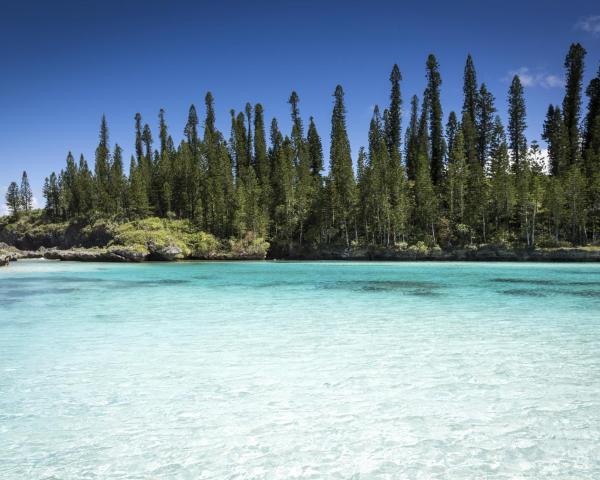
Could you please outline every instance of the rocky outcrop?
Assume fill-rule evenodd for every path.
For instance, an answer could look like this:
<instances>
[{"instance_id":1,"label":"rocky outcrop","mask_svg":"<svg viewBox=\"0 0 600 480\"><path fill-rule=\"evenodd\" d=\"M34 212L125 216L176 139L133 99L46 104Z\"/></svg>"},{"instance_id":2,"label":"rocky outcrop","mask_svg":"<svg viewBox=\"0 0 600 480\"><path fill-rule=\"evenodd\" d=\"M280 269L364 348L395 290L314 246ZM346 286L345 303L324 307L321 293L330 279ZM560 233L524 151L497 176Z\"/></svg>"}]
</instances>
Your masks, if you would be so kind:
<instances>
[{"instance_id":1,"label":"rocky outcrop","mask_svg":"<svg viewBox=\"0 0 600 480\"><path fill-rule=\"evenodd\" d=\"M44 258L52 260L91 262L141 262L146 260L148 254L146 253L124 247L117 248L93 248L89 249L81 248L77 248L65 250L55 249L49 249L44 252Z\"/></svg>"},{"instance_id":2,"label":"rocky outcrop","mask_svg":"<svg viewBox=\"0 0 600 480\"><path fill-rule=\"evenodd\" d=\"M318 250L308 250L270 251L269 258L281 258L297 260L353 260L366 261L370 260L391 261L517 261L576 262L600 262L600 249L583 247L579 248L529 249L512 249L487 245L479 247L458 248L445 250L437 248L417 248L413 246L405 249L377 247L329 247Z\"/></svg>"},{"instance_id":3,"label":"rocky outcrop","mask_svg":"<svg viewBox=\"0 0 600 480\"><path fill-rule=\"evenodd\" d=\"M169 245L158 247L153 242L148 243L149 257L150 260L163 261L173 261L180 260L184 259L184 255L182 249L174 245Z\"/></svg>"},{"instance_id":4,"label":"rocky outcrop","mask_svg":"<svg viewBox=\"0 0 600 480\"><path fill-rule=\"evenodd\" d=\"M9 261L16 261L20 259L27 258L41 258L43 255L43 251L20 250L3 242L0 242L0 256L4 259L3 264L7 265Z\"/></svg>"},{"instance_id":5,"label":"rocky outcrop","mask_svg":"<svg viewBox=\"0 0 600 480\"><path fill-rule=\"evenodd\" d=\"M145 261L148 257L148 252L142 251L127 247L110 247L110 253L122 259L127 262L132 262L137 263Z\"/></svg>"},{"instance_id":6,"label":"rocky outcrop","mask_svg":"<svg viewBox=\"0 0 600 480\"><path fill-rule=\"evenodd\" d=\"M276 259L305 260L339 260L420 261L495 261L600 262L600 248L591 247L542 249L512 249L489 245L443 250L439 248L428 248L422 244L405 248L361 247L337 247L333 246L315 250L284 247L274 248L269 252L269 258ZM226 245L203 252L184 252L181 247L172 244L160 245L149 241L147 245L128 246L122 245L114 245L106 247L60 249L56 248L47 249L43 247L37 250L21 250L0 241L0 266L5 266L11 261L29 258L44 258L53 260L95 262L126 262L198 260L265 260L265 249L247 248L239 245L234 248Z\"/></svg>"}]
</instances>

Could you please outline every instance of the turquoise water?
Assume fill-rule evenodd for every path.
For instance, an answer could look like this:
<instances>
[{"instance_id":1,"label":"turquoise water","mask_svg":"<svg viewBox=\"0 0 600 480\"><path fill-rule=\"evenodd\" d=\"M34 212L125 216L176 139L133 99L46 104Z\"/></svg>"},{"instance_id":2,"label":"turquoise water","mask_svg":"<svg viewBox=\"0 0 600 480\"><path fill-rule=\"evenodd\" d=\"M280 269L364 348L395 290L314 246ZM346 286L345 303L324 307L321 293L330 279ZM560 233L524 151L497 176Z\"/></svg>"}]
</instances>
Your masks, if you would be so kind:
<instances>
[{"instance_id":1,"label":"turquoise water","mask_svg":"<svg viewBox=\"0 0 600 480\"><path fill-rule=\"evenodd\" d=\"M293 479L600 479L600 265L452 263L298 263L288 262L146 264L134 265L20 261L0 270L0 479Z\"/></svg>"}]
</instances>

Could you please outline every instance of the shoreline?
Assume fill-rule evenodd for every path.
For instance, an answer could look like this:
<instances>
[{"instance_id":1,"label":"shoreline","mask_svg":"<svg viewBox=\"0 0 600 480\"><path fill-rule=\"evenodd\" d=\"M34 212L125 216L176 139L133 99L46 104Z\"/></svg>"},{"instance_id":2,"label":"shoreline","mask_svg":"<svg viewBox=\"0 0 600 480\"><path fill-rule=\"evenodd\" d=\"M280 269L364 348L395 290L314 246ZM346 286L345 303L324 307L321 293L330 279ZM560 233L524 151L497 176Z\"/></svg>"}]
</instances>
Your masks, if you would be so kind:
<instances>
[{"instance_id":1,"label":"shoreline","mask_svg":"<svg viewBox=\"0 0 600 480\"><path fill-rule=\"evenodd\" d=\"M410 262L414 261L451 262L515 262L532 263L541 262L564 263L600 262L600 249L592 248L510 249L487 246L476 248L445 250L399 250L376 248L327 249L322 251L302 252L292 252L287 255L276 255L239 252L207 255L183 255L179 250L169 249L159 252L144 252L128 247L105 247L60 249L56 248L41 248L37 250L22 250L5 244L0 246L0 266L7 266L11 262L23 259L42 259L62 261L122 263L206 261L258 261L262 260L285 261L315 261Z\"/></svg>"}]
</instances>

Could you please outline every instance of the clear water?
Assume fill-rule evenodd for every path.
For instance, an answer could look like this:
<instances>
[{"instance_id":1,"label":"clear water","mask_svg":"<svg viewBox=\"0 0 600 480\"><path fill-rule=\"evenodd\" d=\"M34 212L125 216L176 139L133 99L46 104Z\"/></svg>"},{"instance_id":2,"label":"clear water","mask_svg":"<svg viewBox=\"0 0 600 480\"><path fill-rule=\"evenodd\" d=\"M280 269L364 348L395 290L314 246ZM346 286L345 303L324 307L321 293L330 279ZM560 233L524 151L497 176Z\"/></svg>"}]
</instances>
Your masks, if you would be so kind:
<instances>
[{"instance_id":1,"label":"clear water","mask_svg":"<svg viewBox=\"0 0 600 480\"><path fill-rule=\"evenodd\" d=\"M0 270L0 479L294 479L600 479L600 265L446 263L203 263L126 265L22 261Z\"/></svg>"}]
</instances>

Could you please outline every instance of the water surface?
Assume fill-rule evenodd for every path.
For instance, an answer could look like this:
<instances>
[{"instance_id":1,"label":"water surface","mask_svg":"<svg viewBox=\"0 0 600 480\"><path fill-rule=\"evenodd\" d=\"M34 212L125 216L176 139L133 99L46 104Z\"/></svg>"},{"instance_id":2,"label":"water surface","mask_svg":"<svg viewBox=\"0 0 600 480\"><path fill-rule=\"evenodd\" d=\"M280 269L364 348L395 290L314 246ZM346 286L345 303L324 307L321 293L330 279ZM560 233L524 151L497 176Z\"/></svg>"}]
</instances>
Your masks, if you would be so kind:
<instances>
[{"instance_id":1,"label":"water surface","mask_svg":"<svg viewBox=\"0 0 600 480\"><path fill-rule=\"evenodd\" d=\"M0 479L286 479L297 478L382 479L600 479L600 264L571 264L270 262L150 264L131 265L20 261L0 270Z\"/></svg>"}]
</instances>

